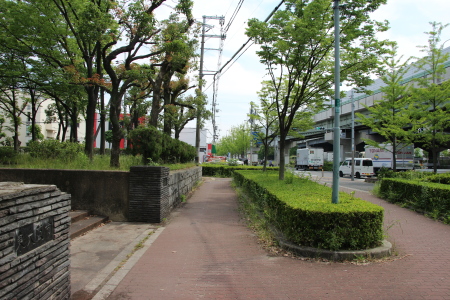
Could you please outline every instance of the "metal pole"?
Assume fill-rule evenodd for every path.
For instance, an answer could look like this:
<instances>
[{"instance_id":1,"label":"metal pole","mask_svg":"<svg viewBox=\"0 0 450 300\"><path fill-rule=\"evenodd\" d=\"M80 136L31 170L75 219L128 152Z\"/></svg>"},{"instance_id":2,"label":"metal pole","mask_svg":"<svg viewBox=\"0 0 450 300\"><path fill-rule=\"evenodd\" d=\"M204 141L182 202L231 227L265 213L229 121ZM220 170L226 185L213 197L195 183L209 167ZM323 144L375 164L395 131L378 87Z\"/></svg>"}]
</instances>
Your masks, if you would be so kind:
<instances>
[{"instance_id":1,"label":"metal pole","mask_svg":"<svg viewBox=\"0 0 450 300\"><path fill-rule=\"evenodd\" d=\"M333 134L333 175L332 198L332 203L339 204L339 176L340 154L340 54L339 50L340 44L340 37L339 16L340 18L339 9L339 0L334 0L334 16L335 38L335 112Z\"/></svg>"},{"instance_id":2,"label":"metal pole","mask_svg":"<svg viewBox=\"0 0 450 300\"><path fill-rule=\"evenodd\" d=\"M354 174L355 154L355 139L354 120L355 122L354 115L354 92L352 88L351 95L351 103L352 107L351 114L351 145L352 157L351 176L351 180L354 181Z\"/></svg>"}]
</instances>

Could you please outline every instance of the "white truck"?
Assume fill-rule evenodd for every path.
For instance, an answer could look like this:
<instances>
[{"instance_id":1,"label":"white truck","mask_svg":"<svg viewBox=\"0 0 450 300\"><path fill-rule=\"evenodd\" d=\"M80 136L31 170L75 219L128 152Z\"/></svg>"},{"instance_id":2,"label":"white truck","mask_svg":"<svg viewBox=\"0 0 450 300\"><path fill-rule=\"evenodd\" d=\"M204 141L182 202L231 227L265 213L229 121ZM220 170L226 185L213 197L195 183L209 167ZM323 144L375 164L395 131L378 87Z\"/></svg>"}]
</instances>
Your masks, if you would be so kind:
<instances>
[{"instance_id":1,"label":"white truck","mask_svg":"<svg viewBox=\"0 0 450 300\"><path fill-rule=\"evenodd\" d=\"M396 168L398 171L413 170L414 168L414 145L397 145L397 153L393 154L392 151L392 145L388 144L384 145L379 145L384 148L378 148L371 146L365 146L365 158L372 158L375 174L383 167L390 169L393 169L393 165L394 157L396 157Z\"/></svg>"},{"instance_id":2,"label":"white truck","mask_svg":"<svg viewBox=\"0 0 450 300\"><path fill-rule=\"evenodd\" d=\"M249 166L250 164L254 166L257 166L258 164L258 154L255 153L253 154L248 153L247 156Z\"/></svg>"},{"instance_id":3,"label":"white truck","mask_svg":"<svg viewBox=\"0 0 450 300\"><path fill-rule=\"evenodd\" d=\"M317 148L305 148L303 149L297 149L296 158L296 162L295 166L296 170L302 169L317 170L322 170L324 162L324 153L323 149Z\"/></svg>"}]
</instances>

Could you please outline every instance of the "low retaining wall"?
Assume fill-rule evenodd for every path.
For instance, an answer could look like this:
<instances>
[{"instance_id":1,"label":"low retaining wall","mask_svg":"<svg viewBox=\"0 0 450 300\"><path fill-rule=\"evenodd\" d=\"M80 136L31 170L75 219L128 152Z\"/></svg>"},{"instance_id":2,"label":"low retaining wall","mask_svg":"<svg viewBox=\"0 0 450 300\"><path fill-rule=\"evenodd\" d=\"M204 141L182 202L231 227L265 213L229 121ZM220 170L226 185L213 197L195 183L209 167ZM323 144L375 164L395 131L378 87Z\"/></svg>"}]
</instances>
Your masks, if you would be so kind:
<instances>
[{"instance_id":1,"label":"low retaining wall","mask_svg":"<svg viewBox=\"0 0 450 300\"><path fill-rule=\"evenodd\" d=\"M129 220L138 222L161 223L182 200L182 195L187 195L192 189L197 182L201 180L202 174L200 167L177 171L169 173L169 169L164 167L137 166L130 169L130 199Z\"/></svg>"},{"instance_id":2,"label":"low retaining wall","mask_svg":"<svg viewBox=\"0 0 450 300\"><path fill-rule=\"evenodd\" d=\"M108 171L74 170L42 169L26 169L0 168L0 181L21 182L28 184L50 184L55 185L62 191L72 195L72 210L87 210L92 214L107 216L114 221L127 221L128 217L128 194L129 186L128 182L130 173L125 171Z\"/></svg>"},{"instance_id":3,"label":"low retaining wall","mask_svg":"<svg viewBox=\"0 0 450 300\"><path fill-rule=\"evenodd\" d=\"M171 210L179 204L183 195L187 195L196 183L202 179L202 167L197 167L171 172L166 167L141 166L131 167L130 172L122 171L61 170L43 169L26 169L0 168L0 181L21 182L28 184L50 184L55 185L62 191L72 195L72 210L87 210L92 214L107 216L113 221L137 221L155 223L159 223L170 214ZM135 182L133 188L131 182Z\"/></svg>"},{"instance_id":4,"label":"low retaining wall","mask_svg":"<svg viewBox=\"0 0 450 300\"><path fill-rule=\"evenodd\" d=\"M70 288L69 233L70 219L68 215L70 208L70 195L61 192L54 186L36 185L2 182L0 186L0 299L70 299Z\"/></svg>"}]
</instances>

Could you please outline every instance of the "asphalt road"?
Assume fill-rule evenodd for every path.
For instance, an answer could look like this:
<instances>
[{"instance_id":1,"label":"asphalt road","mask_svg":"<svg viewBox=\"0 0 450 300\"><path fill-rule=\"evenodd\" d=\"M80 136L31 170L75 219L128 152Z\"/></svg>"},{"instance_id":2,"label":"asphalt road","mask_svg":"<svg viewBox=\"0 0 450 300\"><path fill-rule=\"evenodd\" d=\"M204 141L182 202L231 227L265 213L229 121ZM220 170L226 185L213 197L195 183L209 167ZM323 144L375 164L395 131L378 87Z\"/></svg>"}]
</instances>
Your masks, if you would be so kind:
<instances>
[{"instance_id":1,"label":"asphalt road","mask_svg":"<svg viewBox=\"0 0 450 300\"><path fill-rule=\"evenodd\" d=\"M349 188L353 190L361 191L366 192L371 192L374 187L374 183L369 183L365 182L365 178L357 179L355 177L353 182L350 177L346 176L339 178L339 186L342 187ZM327 183L327 186L331 187L333 180L333 171L295 171L293 172L299 176L306 176L311 177L312 180L317 180L323 183Z\"/></svg>"},{"instance_id":2,"label":"asphalt road","mask_svg":"<svg viewBox=\"0 0 450 300\"><path fill-rule=\"evenodd\" d=\"M349 188L353 190L368 192L371 192L374 187L374 183L365 182L365 178L357 179L355 177L353 182L349 176L339 177L339 186L342 187ZM295 171L293 172L299 176L311 176L312 180L317 180L324 183L331 187L333 180L333 171ZM437 169L438 173L446 173L450 172L450 169ZM434 170L428 169L419 169L415 171L422 172L431 172Z\"/></svg>"}]
</instances>

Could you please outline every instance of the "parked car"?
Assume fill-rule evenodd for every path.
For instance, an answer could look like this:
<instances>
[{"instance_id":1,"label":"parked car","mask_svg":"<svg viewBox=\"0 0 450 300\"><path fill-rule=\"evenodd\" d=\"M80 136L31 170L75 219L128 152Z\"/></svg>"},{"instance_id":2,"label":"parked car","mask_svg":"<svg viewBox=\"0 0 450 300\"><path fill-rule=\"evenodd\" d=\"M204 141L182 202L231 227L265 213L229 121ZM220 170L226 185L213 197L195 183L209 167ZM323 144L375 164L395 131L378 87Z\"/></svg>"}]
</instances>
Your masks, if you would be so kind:
<instances>
[{"instance_id":1,"label":"parked car","mask_svg":"<svg viewBox=\"0 0 450 300\"><path fill-rule=\"evenodd\" d=\"M363 176L367 177L371 177L376 175L374 171L373 164L373 162L371 158L355 158L354 161L355 165L354 166L354 175L356 178L360 178ZM352 160L351 158L347 158L341 165L339 168L339 176L342 177L345 175L347 175L351 176L352 168Z\"/></svg>"}]
</instances>

